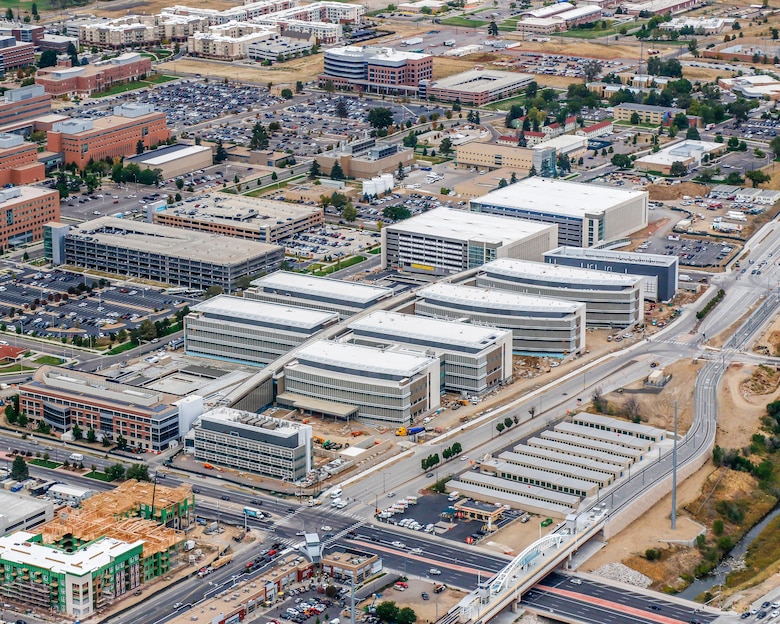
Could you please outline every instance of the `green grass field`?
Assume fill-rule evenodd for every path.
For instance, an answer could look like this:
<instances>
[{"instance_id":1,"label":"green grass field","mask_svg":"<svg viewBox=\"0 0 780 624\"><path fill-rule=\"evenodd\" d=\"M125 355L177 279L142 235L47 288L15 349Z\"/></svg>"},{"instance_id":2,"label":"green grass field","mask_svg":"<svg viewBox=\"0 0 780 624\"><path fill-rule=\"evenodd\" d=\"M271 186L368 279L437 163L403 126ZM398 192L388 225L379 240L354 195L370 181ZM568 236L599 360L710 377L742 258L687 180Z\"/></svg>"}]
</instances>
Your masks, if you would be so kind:
<instances>
[{"instance_id":1,"label":"green grass field","mask_svg":"<svg viewBox=\"0 0 780 624\"><path fill-rule=\"evenodd\" d=\"M55 462L50 460L48 461L41 458L28 459L28 463L34 465L51 469L55 469L61 466L61 463Z\"/></svg>"},{"instance_id":2,"label":"green grass field","mask_svg":"<svg viewBox=\"0 0 780 624\"><path fill-rule=\"evenodd\" d=\"M104 473L95 471L90 471L83 476L94 479L106 482L110 482L115 479L111 478Z\"/></svg>"},{"instance_id":3,"label":"green grass field","mask_svg":"<svg viewBox=\"0 0 780 624\"><path fill-rule=\"evenodd\" d=\"M463 17L458 16L439 20L441 25L466 27L469 28L478 28L487 26L488 22L483 20L465 18Z\"/></svg>"},{"instance_id":4,"label":"green grass field","mask_svg":"<svg viewBox=\"0 0 780 624\"><path fill-rule=\"evenodd\" d=\"M63 358L52 356L45 355L41 356L34 360L35 363L43 365L52 365L57 366L63 363Z\"/></svg>"},{"instance_id":5,"label":"green grass field","mask_svg":"<svg viewBox=\"0 0 780 624\"><path fill-rule=\"evenodd\" d=\"M554 36L570 38L593 39L597 39L602 37L615 35L618 32L614 29L609 28L604 30L588 29L576 29L568 31L556 33Z\"/></svg>"},{"instance_id":6,"label":"green grass field","mask_svg":"<svg viewBox=\"0 0 780 624\"><path fill-rule=\"evenodd\" d=\"M112 86L108 90L98 93L92 94L91 98L99 98L111 96L131 91L142 89L172 81L178 77L156 74L144 80L126 83Z\"/></svg>"},{"instance_id":7,"label":"green grass field","mask_svg":"<svg viewBox=\"0 0 780 624\"><path fill-rule=\"evenodd\" d=\"M345 259L337 263L322 269L314 271L311 273L316 276L325 276L337 271L362 262L367 259L363 256L353 256L353 257Z\"/></svg>"},{"instance_id":8,"label":"green grass field","mask_svg":"<svg viewBox=\"0 0 780 624\"><path fill-rule=\"evenodd\" d=\"M521 95L515 97L506 99L488 104L483 108L494 110L509 111L512 105L516 104L525 105L526 99L525 95Z\"/></svg>"}]
</instances>

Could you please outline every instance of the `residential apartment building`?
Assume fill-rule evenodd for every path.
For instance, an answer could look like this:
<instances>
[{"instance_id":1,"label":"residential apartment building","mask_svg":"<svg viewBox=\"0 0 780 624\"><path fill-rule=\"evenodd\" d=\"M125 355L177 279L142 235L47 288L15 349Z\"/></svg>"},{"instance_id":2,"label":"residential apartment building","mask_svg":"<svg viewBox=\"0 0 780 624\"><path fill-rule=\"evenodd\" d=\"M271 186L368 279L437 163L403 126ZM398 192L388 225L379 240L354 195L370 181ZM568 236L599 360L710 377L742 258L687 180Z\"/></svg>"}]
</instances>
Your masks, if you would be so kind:
<instances>
[{"instance_id":1,"label":"residential apartment building","mask_svg":"<svg viewBox=\"0 0 780 624\"><path fill-rule=\"evenodd\" d=\"M34 64L34 51L35 45L31 43L17 41L15 37L11 36L0 37L0 71L5 72Z\"/></svg>"},{"instance_id":2,"label":"residential apartment building","mask_svg":"<svg viewBox=\"0 0 780 624\"><path fill-rule=\"evenodd\" d=\"M420 97L452 102L459 101L464 105L479 106L508 97L519 92L534 80L534 75L493 70L475 69L441 79L426 82L420 85Z\"/></svg>"},{"instance_id":3,"label":"residential apartment building","mask_svg":"<svg viewBox=\"0 0 780 624\"><path fill-rule=\"evenodd\" d=\"M230 61L247 58L250 45L278 37L274 27L250 22L229 22L222 24L208 27L207 31L194 33L188 37L188 54L192 56Z\"/></svg>"},{"instance_id":4,"label":"residential apartment building","mask_svg":"<svg viewBox=\"0 0 780 624\"><path fill-rule=\"evenodd\" d=\"M277 270L284 259L284 251L282 247L262 243L111 217L101 217L73 227L65 236L51 236L52 258L64 258L64 263L121 275L135 276L153 281L201 289L219 285L226 293L235 292L243 278Z\"/></svg>"},{"instance_id":5,"label":"residential apartment building","mask_svg":"<svg viewBox=\"0 0 780 624\"><path fill-rule=\"evenodd\" d=\"M0 246L0 250L4 251L11 248L37 241L42 240L44 225L51 221L56 221L60 215L60 207L59 194L56 190L52 190L29 186L0 189Z\"/></svg>"},{"instance_id":6,"label":"residential apartment building","mask_svg":"<svg viewBox=\"0 0 780 624\"><path fill-rule=\"evenodd\" d=\"M432 275L449 275L479 266L493 259L505 257L541 260L545 252L557 246L558 233L555 225L547 225L486 215L476 215L467 211L444 208L438 208L382 228L382 268L424 273Z\"/></svg>"},{"instance_id":7,"label":"residential apartment building","mask_svg":"<svg viewBox=\"0 0 780 624\"><path fill-rule=\"evenodd\" d=\"M644 278L638 275L593 270L561 265L517 260L500 259L484 265L484 273L477 276L476 285L483 288L502 290L542 297L548 297L584 303L586 307L586 324L593 327L629 327L641 323L644 317Z\"/></svg>"},{"instance_id":8,"label":"residential apartment building","mask_svg":"<svg viewBox=\"0 0 780 624\"><path fill-rule=\"evenodd\" d=\"M151 21L140 16L132 15L112 19L89 22L81 24L78 29L78 37L80 42L87 47L93 47L115 49L153 46L159 44L161 40L159 30Z\"/></svg>"},{"instance_id":9,"label":"residential apartment building","mask_svg":"<svg viewBox=\"0 0 780 624\"><path fill-rule=\"evenodd\" d=\"M614 126L612 120L606 120L577 130L575 134L579 136L582 136L588 139L594 139L599 137L608 135L613 133Z\"/></svg>"},{"instance_id":10,"label":"residential apartment building","mask_svg":"<svg viewBox=\"0 0 780 624\"><path fill-rule=\"evenodd\" d=\"M461 322L422 317L385 311L377 311L349 323L350 333L342 339L356 344L378 346L387 346L392 343L400 345L405 349L427 355L434 353L439 360L442 377L441 390L480 395L512 378L512 332L505 330Z\"/></svg>"},{"instance_id":11,"label":"residential apartment building","mask_svg":"<svg viewBox=\"0 0 780 624\"><path fill-rule=\"evenodd\" d=\"M672 107L668 107L629 103L624 103L614 107L614 120L631 123L631 119L635 113L639 118L640 123L666 127L672 125L674 118L677 114L686 114L685 110Z\"/></svg>"},{"instance_id":12,"label":"residential apartment building","mask_svg":"<svg viewBox=\"0 0 780 624\"><path fill-rule=\"evenodd\" d=\"M188 452L192 452L196 460L290 482L302 480L313 468L313 435L311 426L225 407L219 407L203 414L196 423L186 443Z\"/></svg>"},{"instance_id":13,"label":"residential apartment building","mask_svg":"<svg viewBox=\"0 0 780 624\"><path fill-rule=\"evenodd\" d=\"M220 295L193 306L190 313L184 320L185 354L261 366L268 364L290 351L326 328L339 322L338 313L267 303L246 298Z\"/></svg>"},{"instance_id":14,"label":"residential apartment building","mask_svg":"<svg viewBox=\"0 0 780 624\"><path fill-rule=\"evenodd\" d=\"M393 289L357 282L311 276L298 273L278 271L252 281L250 288L243 292L244 298L291 306L336 312L341 319L347 318L393 296Z\"/></svg>"},{"instance_id":15,"label":"residential apartment building","mask_svg":"<svg viewBox=\"0 0 780 624\"><path fill-rule=\"evenodd\" d=\"M37 85L41 85L50 96L88 97L94 93L104 91L115 85L138 80L151 73L151 58L142 56L138 53L130 52L107 60L84 66L74 67L60 65L39 70L36 74L35 79Z\"/></svg>"},{"instance_id":16,"label":"residential apartment building","mask_svg":"<svg viewBox=\"0 0 780 624\"><path fill-rule=\"evenodd\" d=\"M45 179L45 168L43 163L38 162L38 152L36 143L26 142L22 136L15 134L0 133L0 186L5 187L11 185L17 186L24 185Z\"/></svg>"},{"instance_id":17,"label":"residential apartment building","mask_svg":"<svg viewBox=\"0 0 780 624\"><path fill-rule=\"evenodd\" d=\"M368 46L348 46L324 51L324 70L318 79L320 87L331 81L337 88L379 93L416 95L420 81L432 79L433 65L433 57L429 54L401 51L386 47Z\"/></svg>"},{"instance_id":18,"label":"residential apartment building","mask_svg":"<svg viewBox=\"0 0 780 624\"><path fill-rule=\"evenodd\" d=\"M179 422L178 409L173 403L180 398L149 389L114 382L105 377L58 367L44 366L35 371L31 380L19 386L20 407L34 424L41 422L48 425L58 433L69 433L77 423L84 433L91 428L115 441L120 435L126 439L131 447L157 451L166 450L170 442L179 438Z\"/></svg>"},{"instance_id":19,"label":"residential apartment building","mask_svg":"<svg viewBox=\"0 0 780 624\"><path fill-rule=\"evenodd\" d=\"M136 153L139 140L147 149L169 140L170 132L167 127L165 113L155 111L152 105L140 103L128 103L114 107L112 115L90 119L72 119L55 124L52 130L47 132L47 146L49 151L62 153L65 164L74 163L82 170L91 160L95 161L110 158L122 158Z\"/></svg>"},{"instance_id":20,"label":"residential apartment building","mask_svg":"<svg viewBox=\"0 0 780 624\"><path fill-rule=\"evenodd\" d=\"M475 287L458 284L436 283L421 289L418 293L419 298L415 303L415 314L439 319L460 320L465 319L474 324L511 330L513 338L513 351L518 354L559 357L584 351L586 335L585 305L577 302L516 292L508 292L492 288Z\"/></svg>"},{"instance_id":21,"label":"residential apartment building","mask_svg":"<svg viewBox=\"0 0 780 624\"><path fill-rule=\"evenodd\" d=\"M6 91L0 101L0 126L4 126L25 120L49 114L51 113L51 98L40 85L31 85Z\"/></svg>"},{"instance_id":22,"label":"residential apartment building","mask_svg":"<svg viewBox=\"0 0 780 624\"><path fill-rule=\"evenodd\" d=\"M279 393L276 398L277 404L299 409L304 413L321 414L345 420L356 418L390 426L399 426L414 422L440 405L440 368L438 359L409 352L321 340L297 350L295 359L284 366L284 378L278 381Z\"/></svg>"}]
</instances>

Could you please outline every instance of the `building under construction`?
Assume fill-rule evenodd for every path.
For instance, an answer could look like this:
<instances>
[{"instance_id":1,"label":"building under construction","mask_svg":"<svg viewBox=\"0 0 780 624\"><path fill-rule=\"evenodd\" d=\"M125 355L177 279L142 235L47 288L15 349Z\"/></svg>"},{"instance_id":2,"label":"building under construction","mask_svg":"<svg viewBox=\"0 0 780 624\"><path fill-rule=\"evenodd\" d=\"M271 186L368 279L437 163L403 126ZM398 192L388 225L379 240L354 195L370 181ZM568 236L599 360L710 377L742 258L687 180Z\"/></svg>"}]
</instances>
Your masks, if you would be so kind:
<instances>
[{"instance_id":1,"label":"building under construction","mask_svg":"<svg viewBox=\"0 0 780 624\"><path fill-rule=\"evenodd\" d=\"M179 554L185 537L180 528L187 525L194 508L194 499L190 486L172 488L130 480L114 490L96 495L85 501L80 509L61 509L54 519L38 528L38 534L20 532L0 539L0 565L5 571L0 583L0 594L6 601L46 611L50 610L80 618L89 616L150 580L168 573L180 564Z\"/></svg>"}]
</instances>

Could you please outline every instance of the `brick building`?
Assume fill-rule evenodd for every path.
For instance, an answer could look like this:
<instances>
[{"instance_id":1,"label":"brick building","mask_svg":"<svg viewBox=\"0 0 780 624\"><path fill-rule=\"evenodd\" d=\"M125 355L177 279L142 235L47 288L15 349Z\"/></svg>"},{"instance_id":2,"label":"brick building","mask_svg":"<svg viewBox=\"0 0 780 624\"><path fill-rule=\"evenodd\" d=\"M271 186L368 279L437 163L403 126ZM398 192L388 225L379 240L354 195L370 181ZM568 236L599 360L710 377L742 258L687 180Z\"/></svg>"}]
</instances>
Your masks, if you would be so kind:
<instances>
[{"instance_id":1,"label":"brick building","mask_svg":"<svg viewBox=\"0 0 780 624\"><path fill-rule=\"evenodd\" d=\"M24 141L24 137L14 134L0 133L0 186L14 185L19 186L42 180L45 176L45 169L43 164L38 162L37 144Z\"/></svg>"},{"instance_id":2,"label":"brick building","mask_svg":"<svg viewBox=\"0 0 780 624\"><path fill-rule=\"evenodd\" d=\"M51 190L34 187L23 186L19 187L0 189L0 221L3 225L0 229L0 250L40 240L43 236L43 225L51 221L59 220L60 210L59 193L55 190Z\"/></svg>"},{"instance_id":3,"label":"brick building","mask_svg":"<svg viewBox=\"0 0 780 624\"><path fill-rule=\"evenodd\" d=\"M321 86L330 80L339 88L378 93L396 93L416 95L420 82L432 79L433 57L429 54L401 51L385 47L359 46L346 46L325 51L324 71L318 79Z\"/></svg>"},{"instance_id":4,"label":"brick building","mask_svg":"<svg viewBox=\"0 0 780 624\"><path fill-rule=\"evenodd\" d=\"M114 108L113 115L95 119L73 119L56 124L47 134L48 150L52 152L62 152L65 163L75 163L81 169L92 159L97 161L108 157L119 158L135 154L138 141L143 141L144 147L149 148L168 140L170 132L166 126L166 117L164 113L155 111L151 105L130 103Z\"/></svg>"},{"instance_id":5,"label":"brick building","mask_svg":"<svg viewBox=\"0 0 780 624\"><path fill-rule=\"evenodd\" d=\"M31 85L29 86L5 91L4 97L0 102L0 126L2 126L37 117L51 113L51 98L40 85Z\"/></svg>"},{"instance_id":6,"label":"brick building","mask_svg":"<svg viewBox=\"0 0 780 624\"><path fill-rule=\"evenodd\" d=\"M34 63L34 43L19 42L12 36L8 36L4 37L0 36L0 71L4 72L21 67L25 67Z\"/></svg>"},{"instance_id":7,"label":"brick building","mask_svg":"<svg viewBox=\"0 0 780 624\"><path fill-rule=\"evenodd\" d=\"M32 43L37 46L44 35L44 27L40 25L28 24L16 22L0 21L0 37L14 37L17 41L27 43Z\"/></svg>"},{"instance_id":8,"label":"brick building","mask_svg":"<svg viewBox=\"0 0 780 624\"><path fill-rule=\"evenodd\" d=\"M36 83L43 86L48 94L52 96L61 96L65 95L85 97L97 92L103 91L114 85L141 79L151 72L151 59L144 57L137 53L127 53L105 61L101 61L91 65L77 67L63 66L52 67L39 70L36 75Z\"/></svg>"}]
</instances>

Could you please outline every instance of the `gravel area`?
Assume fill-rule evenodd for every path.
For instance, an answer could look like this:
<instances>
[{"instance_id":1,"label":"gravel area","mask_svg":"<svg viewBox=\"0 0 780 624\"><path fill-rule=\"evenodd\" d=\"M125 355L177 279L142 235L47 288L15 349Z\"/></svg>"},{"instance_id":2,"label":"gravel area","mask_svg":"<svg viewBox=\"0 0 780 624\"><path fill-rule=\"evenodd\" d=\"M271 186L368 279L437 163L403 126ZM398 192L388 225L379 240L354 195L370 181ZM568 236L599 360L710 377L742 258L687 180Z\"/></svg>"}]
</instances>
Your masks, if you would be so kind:
<instances>
[{"instance_id":1,"label":"gravel area","mask_svg":"<svg viewBox=\"0 0 780 624\"><path fill-rule=\"evenodd\" d=\"M611 563L600 567L593 571L593 574L604 578L639 587L646 588L652 584L652 580L643 574L621 563Z\"/></svg>"}]
</instances>

